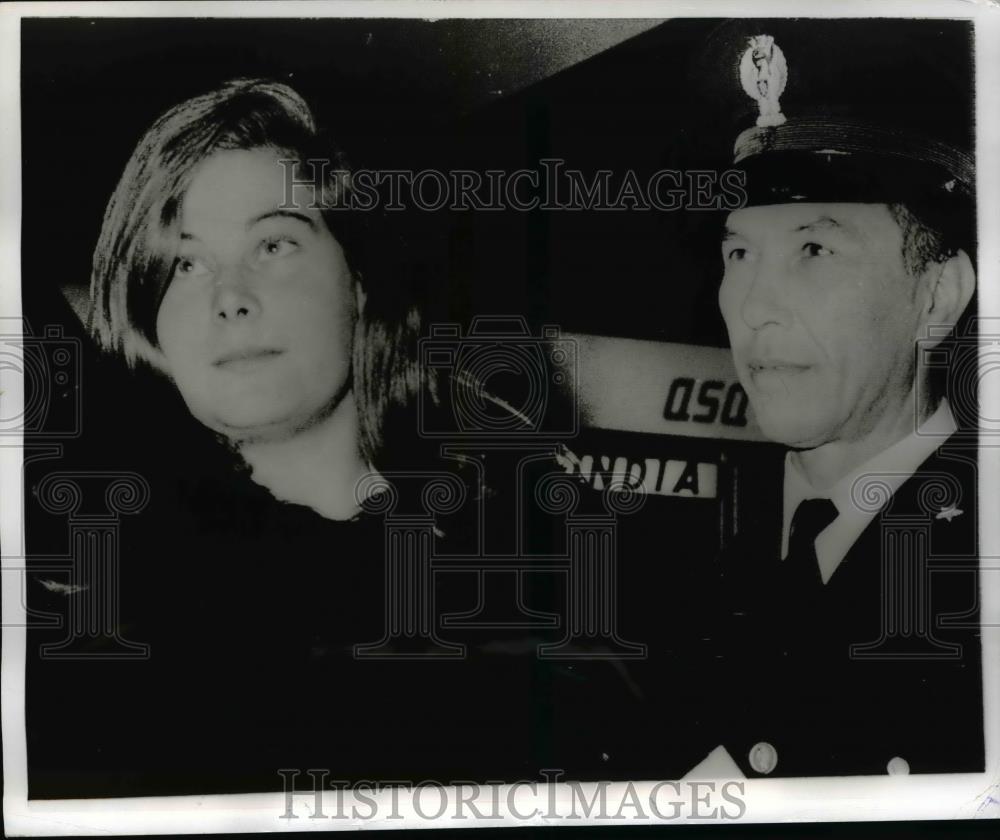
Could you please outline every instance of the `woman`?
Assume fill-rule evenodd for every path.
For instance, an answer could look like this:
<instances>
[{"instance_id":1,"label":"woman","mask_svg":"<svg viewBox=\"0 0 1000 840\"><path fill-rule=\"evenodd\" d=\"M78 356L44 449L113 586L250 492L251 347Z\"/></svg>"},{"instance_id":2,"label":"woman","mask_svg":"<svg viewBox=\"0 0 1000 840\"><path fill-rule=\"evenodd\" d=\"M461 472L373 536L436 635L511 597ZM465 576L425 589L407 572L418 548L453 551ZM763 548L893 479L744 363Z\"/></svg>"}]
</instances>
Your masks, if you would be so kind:
<instances>
[{"instance_id":1,"label":"woman","mask_svg":"<svg viewBox=\"0 0 1000 840\"><path fill-rule=\"evenodd\" d=\"M128 640L149 644L149 660L36 664L29 704L35 795L63 797L282 790L284 769L325 768L337 779L437 781L538 778L541 767L571 768L575 759L603 770L608 744L566 716L582 690L594 702L600 689L580 665L550 668L535 656L538 643L561 638L559 623L541 637L514 604L482 604L483 579L461 558L510 553L519 510L516 489L497 485L479 471L488 457L466 448L456 461L433 457L420 437L417 410L447 409L444 388L417 357L420 318L406 287L410 274L385 240L366 250L365 219L350 208L351 173L300 97L285 84L240 79L168 110L141 138L108 205L93 263L90 329L100 347L140 373L151 367L165 388L146 400L158 416L135 415L123 425L139 427L152 493L141 524L121 523L121 625ZM408 554L390 562L390 528L415 515L411 545L423 540L460 570L435 575ZM72 690L82 726L59 732L46 725L59 710L45 705ZM420 598L393 589L392 562L433 582ZM491 469L521 478L523 454L496 448L488 453ZM553 525L531 515L532 549L546 555ZM466 403L505 405L469 382ZM466 625L439 637L448 614L462 617ZM507 573L504 582L523 598L526 581ZM564 694L570 699L554 714L548 702ZM527 460L560 472L529 449Z\"/></svg>"},{"instance_id":2,"label":"woman","mask_svg":"<svg viewBox=\"0 0 1000 840\"><path fill-rule=\"evenodd\" d=\"M353 184L342 153L322 136L306 103L288 85L258 80L237 80L172 108L154 123L137 146L108 206L95 255L91 289L90 330L102 348L121 355L132 365L142 361L171 378L194 418L229 441L250 468L254 480L283 500L305 504L331 519L346 520L359 511L354 487L378 460L390 414L413 404L426 379L414 355L420 320L394 274L383 271L376 281L358 268L363 259L363 214L349 210Z\"/></svg>"},{"instance_id":3,"label":"woman","mask_svg":"<svg viewBox=\"0 0 1000 840\"><path fill-rule=\"evenodd\" d=\"M535 777L538 745L535 644L519 629L514 643L489 627L464 631L465 656L458 644L390 632L386 507L371 477L377 471L391 479L395 514L415 515L434 549L458 558L480 553L479 482L463 481L428 532L426 507L443 489L427 494L427 480L448 472L449 461L424 457L415 410L439 404L437 381L416 358L420 319L406 287L410 276L386 240L367 250L364 215L350 209L351 173L299 95L285 84L239 79L167 110L141 138L109 203L94 258L89 330L108 355L165 384L155 396L123 425L143 428L143 450L162 446L162 455L143 453L153 492L140 524L121 522L121 625L128 640L149 644L149 660L39 664L29 705L36 796L78 796L282 790L281 769L327 768L338 779L440 780ZM425 617L433 628L445 612L475 612L480 577L462 572L435 576ZM70 690L80 697L77 717L88 725L57 732L45 726L58 711L45 706ZM77 770L66 772L66 756L73 755Z\"/></svg>"}]
</instances>

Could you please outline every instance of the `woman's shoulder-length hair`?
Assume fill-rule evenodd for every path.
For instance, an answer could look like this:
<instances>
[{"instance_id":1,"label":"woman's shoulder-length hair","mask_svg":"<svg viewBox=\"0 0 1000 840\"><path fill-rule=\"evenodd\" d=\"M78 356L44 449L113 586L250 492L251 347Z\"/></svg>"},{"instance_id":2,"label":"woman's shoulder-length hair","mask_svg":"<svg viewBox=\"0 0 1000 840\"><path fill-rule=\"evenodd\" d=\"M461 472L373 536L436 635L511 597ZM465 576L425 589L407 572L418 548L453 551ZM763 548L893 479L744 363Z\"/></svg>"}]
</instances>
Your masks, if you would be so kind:
<instances>
[{"instance_id":1,"label":"woman's shoulder-length hair","mask_svg":"<svg viewBox=\"0 0 1000 840\"><path fill-rule=\"evenodd\" d=\"M419 364L418 347L422 316L406 286L405 272L397 272L400 263L382 259L365 264L370 227L364 211L351 208L352 175L343 152L317 124L312 109L296 91L284 83L258 79L237 79L171 107L145 132L132 154L108 204L93 259L88 330L102 349L123 359L131 368L143 363L164 372L156 331L156 317L176 261L182 200L196 166L217 151L273 148L292 166L296 183L311 172L325 223L342 248L354 279L362 286L365 302L356 327L352 365L353 387L360 417L362 451L373 465L383 460L388 428L404 429L415 424L411 411L423 391L436 404L434 376ZM381 253L392 244L380 241L377 251Z\"/></svg>"}]
</instances>

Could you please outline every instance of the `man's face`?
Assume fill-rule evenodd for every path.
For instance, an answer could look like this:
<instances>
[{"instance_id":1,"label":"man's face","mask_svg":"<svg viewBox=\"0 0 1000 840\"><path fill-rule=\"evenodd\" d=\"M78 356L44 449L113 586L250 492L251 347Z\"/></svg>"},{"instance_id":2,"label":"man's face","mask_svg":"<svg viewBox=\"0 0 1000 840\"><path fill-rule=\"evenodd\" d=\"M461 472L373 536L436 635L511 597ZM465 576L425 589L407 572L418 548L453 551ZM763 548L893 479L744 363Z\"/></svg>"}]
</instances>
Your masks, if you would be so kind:
<instances>
[{"instance_id":1,"label":"man's face","mask_svg":"<svg viewBox=\"0 0 1000 840\"><path fill-rule=\"evenodd\" d=\"M914 344L922 322L922 304L917 281L904 269L901 231L884 204L838 204L793 204L751 207L730 213L722 249L725 272L719 295L720 310L726 322L738 375L749 397L762 431L771 439L795 447L812 448L834 441L850 442L865 437L880 421L904 409L912 385Z\"/></svg>"},{"instance_id":2,"label":"man's face","mask_svg":"<svg viewBox=\"0 0 1000 840\"><path fill-rule=\"evenodd\" d=\"M217 152L198 167L182 202L180 249L174 272L157 315L157 336L166 367L192 414L207 426L236 440L288 436L325 415L345 392L349 378L355 309L354 285L342 251L317 210L282 211L284 180L275 150Z\"/></svg>"}]
</instances>

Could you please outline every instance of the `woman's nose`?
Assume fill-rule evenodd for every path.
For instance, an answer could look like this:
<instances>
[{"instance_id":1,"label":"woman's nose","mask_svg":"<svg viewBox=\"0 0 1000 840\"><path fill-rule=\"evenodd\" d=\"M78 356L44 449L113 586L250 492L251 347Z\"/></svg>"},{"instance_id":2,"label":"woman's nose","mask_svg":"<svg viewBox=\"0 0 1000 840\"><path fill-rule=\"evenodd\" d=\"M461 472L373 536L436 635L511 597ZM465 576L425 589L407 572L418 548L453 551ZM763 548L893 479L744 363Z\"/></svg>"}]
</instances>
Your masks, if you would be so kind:
<instances>
[{"instance_id":1,"label":"woman's nose","mask_svg":"<svg viewBox=\"0 0 1000 840\"><path fill-rule=\"evenodd\" d=\"M260 303L249 284L243 268L238 266L228 268L220 272L216 279L212 303L215 320L222 322L229 322L256 317L260 311Z\"/></svg>"}]
</instances>

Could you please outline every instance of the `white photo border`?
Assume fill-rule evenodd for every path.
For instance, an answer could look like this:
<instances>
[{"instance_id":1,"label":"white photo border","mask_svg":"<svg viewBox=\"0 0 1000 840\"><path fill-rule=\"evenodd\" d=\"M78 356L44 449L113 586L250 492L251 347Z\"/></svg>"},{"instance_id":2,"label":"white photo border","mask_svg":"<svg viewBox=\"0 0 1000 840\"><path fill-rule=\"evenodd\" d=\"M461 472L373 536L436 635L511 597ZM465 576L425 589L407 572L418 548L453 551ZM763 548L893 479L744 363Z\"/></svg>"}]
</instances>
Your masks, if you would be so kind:
<instances>
[{"instance_id":1,"label":"white photo border","mask_svg":"<svg viewBox=\"0 0 1000 840\"><path fill-rule=\"evenodd\" d=\"M380 814L401 817L372 820L309 819L313 804L307 795L294 798L295 820L285 818L287 802L282 793L51 801L28 801L24 703L25 629L18 568L24 553L22 439L10 436L0 446L0 545L2 549L2 718L5 827L9 835L169 834L367 829L644 824L652 821L594 819L454 820L449 813L434 821L421 818L403 791L392 814L386 793ZM747 17L746 2L632 2L453 0L375 0L371 2L307 2L9 3L0 7L0 277L0 318L21 318L20 256L21 176L20 123L20 18L25 17L296 17L413 18L570 17L593 18ZM1000 570L982 573L982 600L986 773L813 779L746 779L743 823L1000 818ZM808 17L907 17L968 19L975 25L979 248L979 315L983 319L1000 317L1000 102L1000 5L960 0L829 0L808 5ZM1000 498L1000 449L980 447L980 553L1000 568L1000 518L988 507ZM792 0L755 0L752 16L803 17L803 3ZM542 784L534 794L525 786L510 794L520 813L546 808L550 792ZM6 416L18 414L23 403L23 381L8 375L0 383ZM1000 416L1000 381L983 376L980 396L983 416ZM686 812L670 823L707 823ZM566 785L555 785L554 792L563 802L570 792ZM635 784L640 797L648 794L654 782ZM628 782L609 786L609 799ZM512 786L502 787L503 802Z\"/></svg>"}]
</instances>

